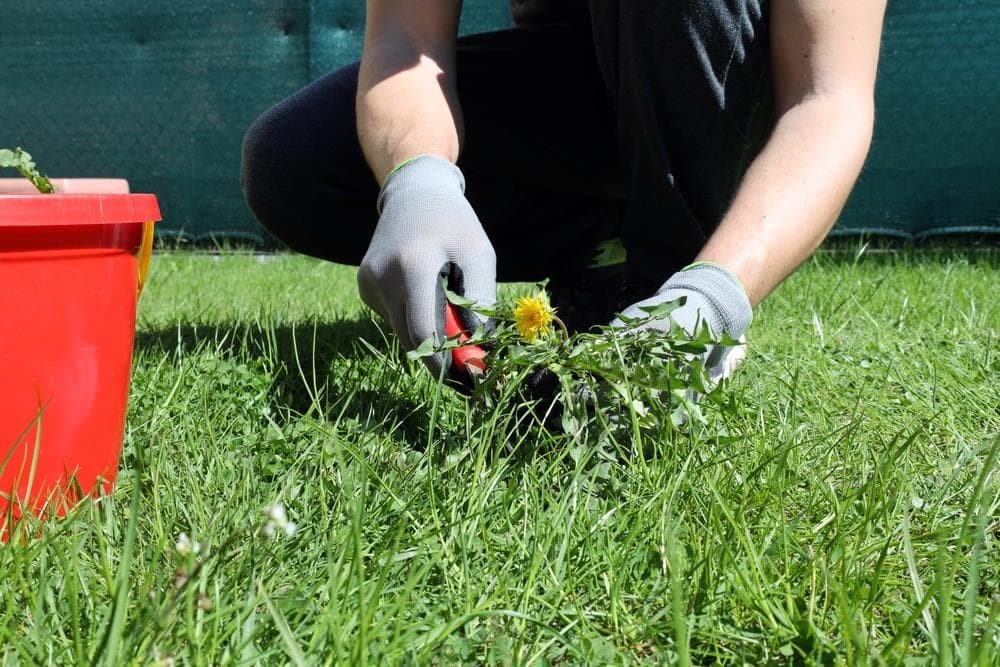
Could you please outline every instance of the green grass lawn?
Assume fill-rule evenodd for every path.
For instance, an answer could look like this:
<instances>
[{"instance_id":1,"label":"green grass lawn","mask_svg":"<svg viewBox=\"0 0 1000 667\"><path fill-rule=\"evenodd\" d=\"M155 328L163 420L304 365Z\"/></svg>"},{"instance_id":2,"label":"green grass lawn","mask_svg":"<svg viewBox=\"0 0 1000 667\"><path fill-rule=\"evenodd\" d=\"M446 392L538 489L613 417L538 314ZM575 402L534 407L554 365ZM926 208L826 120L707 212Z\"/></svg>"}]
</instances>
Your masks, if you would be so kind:
<instances>
[{"instance_id":1,"label":"green grass lawn","mask_svg":"<svg viewBox=\"0 0 1000 667\"><path fill-rule=\"evenodd\" d=\"M996 665L1000 656L1000 256L995 252L822 253L791 278L759 309L750 330L750 356L727 389L735 412L712 420L714 432L608 444L543 431L506 411L484 412L437 388L423 370L402 356L356 297L353 270L294 256L160 254L140 308L127 432L117 489L112 496L45 527L40 538L0 546L0 663L363 664L847 663ZM282 503L298 530L271 538L259 534L265 506ZM180 532L202 546L199 554L178 552Z\"/></svg>"}]
</instances>

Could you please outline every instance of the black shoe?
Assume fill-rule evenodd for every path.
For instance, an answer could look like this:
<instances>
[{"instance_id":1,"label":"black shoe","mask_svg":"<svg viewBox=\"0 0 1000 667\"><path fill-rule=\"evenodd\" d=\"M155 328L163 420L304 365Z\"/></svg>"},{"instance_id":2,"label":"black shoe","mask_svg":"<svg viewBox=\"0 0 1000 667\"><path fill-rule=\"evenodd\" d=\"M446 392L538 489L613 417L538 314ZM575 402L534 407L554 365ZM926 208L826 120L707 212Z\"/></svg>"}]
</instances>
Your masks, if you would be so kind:
<instances>
[{"instance_id":1,"label":"black shoe","mask_svg":"<svg viewBox=\"0 0 1000 667\"><path fill-rule=\"evenodd\" d=\"M547 285L552 306L571 334L589 331L592 327L609 324L617 313L625 285L625 263L599 267L589 267L575 274L552 277Z\"/></svg>"},{"instance_id":2,"label":"black shoe","mask_svg":"<svg viewBox=\"0 0 1000 667\"><path fill-rule=\"evenodd\" d=\"M635 303L652 296L661 284L660 280L626 274L626 264L618 264L609 266L587 269L568 278L558 277L550 279L548 289L551 303L571 334L590 331L593 327L608 325L621 312Z\"/></svg>"}]
</instances>

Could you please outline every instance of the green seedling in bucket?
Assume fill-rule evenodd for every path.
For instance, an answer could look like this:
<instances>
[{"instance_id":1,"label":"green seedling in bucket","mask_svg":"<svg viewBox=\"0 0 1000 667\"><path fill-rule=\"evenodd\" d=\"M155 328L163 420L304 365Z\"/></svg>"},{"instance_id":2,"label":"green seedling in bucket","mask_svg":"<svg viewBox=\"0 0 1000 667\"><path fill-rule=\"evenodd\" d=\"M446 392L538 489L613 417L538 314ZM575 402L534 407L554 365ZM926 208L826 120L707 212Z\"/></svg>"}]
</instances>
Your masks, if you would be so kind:
<instances>
[{"instance_id":1,"label":"green seedling in bucket","mask_svg":"<svg viewBox=\"0 0 1000 667\"><path fill-rule=\"evenodd\" d=\"M0 149L0 168L15 168L36 187L40 193L47 194L55 193L55 189L49 179L39 171L30 154L19 147L14 149Z\"/></svg>"}]
</instances>

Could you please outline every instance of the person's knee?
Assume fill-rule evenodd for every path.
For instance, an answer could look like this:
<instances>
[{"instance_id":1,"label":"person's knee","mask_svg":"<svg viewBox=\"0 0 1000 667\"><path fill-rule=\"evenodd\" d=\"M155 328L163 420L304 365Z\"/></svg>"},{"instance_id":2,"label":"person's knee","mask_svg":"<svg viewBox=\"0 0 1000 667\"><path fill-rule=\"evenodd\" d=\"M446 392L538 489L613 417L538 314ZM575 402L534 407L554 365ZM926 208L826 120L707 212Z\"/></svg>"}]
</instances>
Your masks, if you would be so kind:
<instances>
[{"instance_id":1,"label":"person's knee","mask_svg":"<svg viewBox=\"0 0 1000 667\"><path fill-rule=\"evenodd\" d=\"M354 64L339 69L313 82L263 113L247 130L242 147L241 182L247 204L260 223L274 236L294 250L343 263L357 262L375 225L378 188L365 161L357 137L354 104L358 66Z\"/></svg>"},{"instance_id":2,"label":"person's knee","mask_svg":"<svg viewBox=\"0 0 1000 667\"><path fill-rule=\"evenodd\" d=\"M283 172L281 142L273 122L273 111L268 111L257 119L246 132L242 145L241 184L248 206L261 223L270 230L274 221L272 214L279 185Z\"/></svg>"},{"instance_id":3,"label":"person's knee","mask_svg":"<svg viewBox=\"0 0 1000 667\"><path fill-rule=\"evenodd\" d=\"M353 125L346 121L335 123L327 118L318 139L315 135L316 125L285 102L265 112L247 129L242 146L241 183L246 202L255 217L271 235L293 250L339 263L358 264L375 224L377 187L355 144Z\"/></svg>"},{"instance_id":4,"label":"person's knee","mask_svg":"<svg viewBox=\"0 0 1000 667\"><path fill-rule=\"evenodd\" d=\"M245 134L242 147L241 184L246 202L254 216L270 234L291 248L303 252L308 252L309 231L307 222L309 218L301 209L312 196L301 157L295 157L297 140L279 112L272 108L255 120Z\"/></svg>"}]
</instances>

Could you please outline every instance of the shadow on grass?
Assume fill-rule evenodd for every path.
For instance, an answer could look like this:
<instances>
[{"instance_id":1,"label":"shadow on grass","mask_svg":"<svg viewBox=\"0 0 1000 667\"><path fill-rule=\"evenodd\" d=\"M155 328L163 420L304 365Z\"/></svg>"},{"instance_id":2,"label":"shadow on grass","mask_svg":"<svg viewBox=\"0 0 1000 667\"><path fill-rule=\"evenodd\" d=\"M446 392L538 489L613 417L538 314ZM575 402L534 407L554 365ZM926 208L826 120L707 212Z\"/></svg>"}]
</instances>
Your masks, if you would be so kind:
<instances>
[{"instance_id":1,"label":"shadow on grass","mask_svg":"<svg viewBox=\"0 0 1000 667\"><path fill-rule=\"evenodd\" d=\"M296 325L242 321L204 323L186 322L154 329L140 328L135 337L135 353L152 357L184 358L211 350L214 355L238 363L253 360L260 361L262 374L271 369L270 400L275 421L283 424L306 417L333 422L351 420L358 424L391 428L403 439L420 449L426 441L430 420L426 404L416 392L412 375L406 372L406 362L387 334L371 319L358 318L345 320L304 322Z\"/></svg>"}]
</instances>

